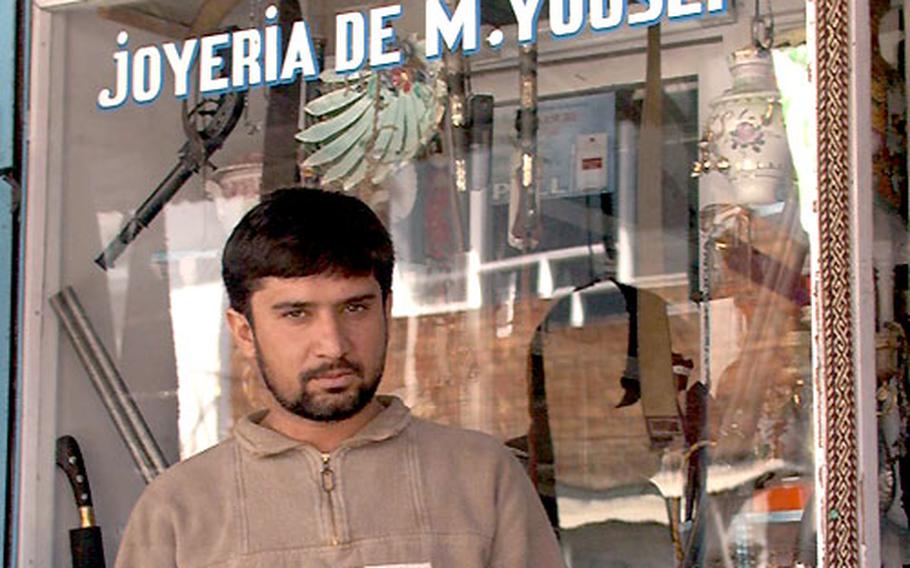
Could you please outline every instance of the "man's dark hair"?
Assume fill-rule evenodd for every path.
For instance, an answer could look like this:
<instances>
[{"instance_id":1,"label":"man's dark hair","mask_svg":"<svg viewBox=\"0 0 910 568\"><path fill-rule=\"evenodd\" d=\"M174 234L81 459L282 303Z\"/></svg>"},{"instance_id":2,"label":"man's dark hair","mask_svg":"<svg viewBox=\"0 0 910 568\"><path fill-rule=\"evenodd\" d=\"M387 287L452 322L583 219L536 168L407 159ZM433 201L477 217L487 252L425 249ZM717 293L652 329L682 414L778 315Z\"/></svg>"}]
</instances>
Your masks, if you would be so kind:
<instances>
[{"instance_id":1,"label":"man's dark hair","mask_svg":"<svg viewBox=\"0 0 910 568\"><path fill-rule=\"evenodd\" d=\"M373 276L378 282L385 302L391 289L394 253L390 235L378 217L365 203L349 195L315 189L287 188L268 194L242 218L227 241L222 258L222 274L232 308L250 318L249 299L263 277L294 278L316 275Z\"/></svg>"}]
</instances>

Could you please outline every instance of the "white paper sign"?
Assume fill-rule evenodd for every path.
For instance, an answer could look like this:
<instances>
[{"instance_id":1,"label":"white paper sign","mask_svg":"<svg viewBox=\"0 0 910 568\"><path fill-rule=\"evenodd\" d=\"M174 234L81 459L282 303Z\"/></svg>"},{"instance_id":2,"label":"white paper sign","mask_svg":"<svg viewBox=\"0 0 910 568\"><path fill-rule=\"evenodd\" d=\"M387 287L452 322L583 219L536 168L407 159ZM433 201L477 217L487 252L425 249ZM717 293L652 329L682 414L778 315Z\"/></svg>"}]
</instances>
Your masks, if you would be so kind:
<instances>
[{"instance_id":1,"label":"white paper sign","mask_svg":"<svg viewBox=\"0 0 910 568\"><path fill-rule=\"evenodd\" d=\"M580 191L601 189L607 187L607 133L598 133L596 134L585 134L577 136L576 141L576 190Z\"/></svg>"}]
</instances>

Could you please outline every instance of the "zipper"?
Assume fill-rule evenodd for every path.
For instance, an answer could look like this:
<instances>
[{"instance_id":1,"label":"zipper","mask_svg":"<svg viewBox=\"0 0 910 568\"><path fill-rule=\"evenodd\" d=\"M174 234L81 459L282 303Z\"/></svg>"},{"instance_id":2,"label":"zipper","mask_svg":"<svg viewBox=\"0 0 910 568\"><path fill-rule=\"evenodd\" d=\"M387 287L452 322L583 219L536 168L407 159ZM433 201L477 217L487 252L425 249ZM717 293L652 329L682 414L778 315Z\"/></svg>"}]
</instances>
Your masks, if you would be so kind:
<instances>
[{"instance_id":1,"label":"zipper","mask_svg":"<svg viewBox=\"0 0 910 568\"><path fill-rule=\"evenodd\" d=\"M330 455L322 452L322 468L320 473L321 477L322 487L327 494L332 530L331 546L338 546L340 542L338 535L337 525L332 493L335 488L335 475L330 465Z\"/></svg>"}]
</instances>

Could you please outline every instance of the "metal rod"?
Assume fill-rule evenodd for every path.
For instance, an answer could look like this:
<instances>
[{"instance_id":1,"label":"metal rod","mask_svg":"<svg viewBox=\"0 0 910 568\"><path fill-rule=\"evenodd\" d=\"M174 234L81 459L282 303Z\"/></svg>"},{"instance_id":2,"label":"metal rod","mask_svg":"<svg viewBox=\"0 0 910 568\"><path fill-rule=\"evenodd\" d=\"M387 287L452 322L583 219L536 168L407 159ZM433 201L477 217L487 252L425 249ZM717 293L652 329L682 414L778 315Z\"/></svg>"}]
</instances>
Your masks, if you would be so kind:
<instances>
[{"instance_id":1,"label":"metal rod","mask_svg":"<svg viewBox=\"0 0 910 568\"><path fill-rule=\"evenodd\" d=\"M101 400L134 461L138 467L143 478L148 484L155 475L151 461L137 440L136 433L120 408L112 391L102 377L100 366L93 356L85 340L81 335L71 311L59 294L50 299L51 305L60 318L62 324L73 344L74 348Z\"/></svg>"},{"instance_id":2,"label":"metal rod","mask_svg":"<svg viewBox=\"0 0 910 568\"><path fill-rule=\"evenodd\" d=\"M95 332L72 287L65 287L61 292L51 298L50 302L58 316L90 378L123 440L140 469L144 479L148 482L167 468L168 464L141 413L107 351Z\"/></svg>"},{"instance_id":3,"label":"metal rod","mask_svg":"<svg viewBox=\"0 0 910 568\"><path fill-rule=\"evenodd\" d=\"M128 419L135 429L139 436L139 440L159 472L163 472L169 465L134 400L108 352L99 338L72 288L67 285L62 292L76 318L77 323L84 332L90 349L95 353L104 373L104 377L110 385L118 401L122 406Z\"/></svg>"}]
</instances>

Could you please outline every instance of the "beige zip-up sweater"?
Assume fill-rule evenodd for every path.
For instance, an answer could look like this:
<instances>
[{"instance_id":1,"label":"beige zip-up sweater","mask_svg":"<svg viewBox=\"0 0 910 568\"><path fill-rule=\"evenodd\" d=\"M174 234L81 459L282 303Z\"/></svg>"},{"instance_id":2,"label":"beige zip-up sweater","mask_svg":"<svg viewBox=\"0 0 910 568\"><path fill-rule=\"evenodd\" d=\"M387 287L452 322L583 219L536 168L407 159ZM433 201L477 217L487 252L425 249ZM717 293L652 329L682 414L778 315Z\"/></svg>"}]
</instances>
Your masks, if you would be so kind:
<instances>
[{"instance_id":1,"label":"beige zip-up sweater","mask_svg":"<svg viewBox=\"0 0 910 568\"><path fill-rule=\"evenodd\" d=\"M146 489L131 514L117 558L116 568L360 568L364 567L427 568L563 568L560 551L539 500L520 465L498 441L484 434L439 425L413 417L398 398L380 397L386 408L357 434L328 455L260 425L264 412L240 420L232 438L167 470Z\"/></svg>"}]
</instances>

